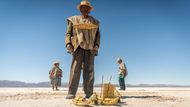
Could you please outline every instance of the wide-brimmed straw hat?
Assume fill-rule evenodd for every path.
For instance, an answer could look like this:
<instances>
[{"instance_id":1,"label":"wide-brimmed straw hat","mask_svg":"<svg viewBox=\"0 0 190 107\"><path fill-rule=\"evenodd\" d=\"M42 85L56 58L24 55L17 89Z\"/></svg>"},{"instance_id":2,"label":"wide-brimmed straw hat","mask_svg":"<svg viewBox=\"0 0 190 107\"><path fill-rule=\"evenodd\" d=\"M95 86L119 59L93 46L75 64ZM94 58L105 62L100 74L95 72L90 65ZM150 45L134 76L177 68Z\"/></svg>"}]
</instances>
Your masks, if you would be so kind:
<instances>
[{"instance_id":1,"label":"wide-brimmed straw hat","mask_svg":"<svg viewBox=\"0 0 190 107\"><path fill-rule=\"evenodd\" d=\"M59 64L59 61L54 61L53 64Z\"/></svg>"},{"instance_id":2,"label":"wide-brimmed straw hat","mask_svg":"<svg viewBox=\"0 0 190 107\"><path fill-rule=\"evenodd\" d=\"M122 60L119 56L117 59L117 62L123 61Z\"/></svg>"},{"instance_id":3,"label":"wide-brimmed straw hat","mask_svg":"<svg viewBox=\"0 0 190 107\"><path fill-rule=\"evenodd\" d=\"M79 5L77 5L77 9L80 10L80 7L84 5L87 6L91 7L90 8L90 12L91 11L95 9L92 7L90 2L86 0L82 0L84 1L81 1Z\"/></svg>"}]
</instances>

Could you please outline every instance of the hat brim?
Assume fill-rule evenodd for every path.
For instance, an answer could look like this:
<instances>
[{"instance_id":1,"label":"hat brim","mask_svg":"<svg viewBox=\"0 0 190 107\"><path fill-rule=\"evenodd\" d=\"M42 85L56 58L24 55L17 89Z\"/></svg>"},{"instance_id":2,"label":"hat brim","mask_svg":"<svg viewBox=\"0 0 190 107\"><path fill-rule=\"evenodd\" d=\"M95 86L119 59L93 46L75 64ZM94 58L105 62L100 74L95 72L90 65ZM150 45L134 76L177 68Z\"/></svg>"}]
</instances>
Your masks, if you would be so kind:
<instances>
[{"instance_id":1,"label":"hat brim","mask_svg":"<svg viewBox=\"0 0 190 107\"><path fill-rule=\"evenodd\" d=\"M90 11L94 10L94 8L93 7L88 5L84 5L84 6L86 6L90 7ZM80 7L83 6L83 5L79 5L81 4L77 5L77 9L80 10Z\"/></svg>"}]
</instances>

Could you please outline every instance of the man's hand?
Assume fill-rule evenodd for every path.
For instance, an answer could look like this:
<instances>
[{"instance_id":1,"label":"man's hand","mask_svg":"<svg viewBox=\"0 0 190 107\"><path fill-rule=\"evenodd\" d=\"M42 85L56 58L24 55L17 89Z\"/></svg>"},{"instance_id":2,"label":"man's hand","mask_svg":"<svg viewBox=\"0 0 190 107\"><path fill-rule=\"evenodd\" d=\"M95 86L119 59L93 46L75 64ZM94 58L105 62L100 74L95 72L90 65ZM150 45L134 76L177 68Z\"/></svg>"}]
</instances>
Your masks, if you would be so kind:
<instances>
[{"instance_id":1,"label":"man's hand","mask_svg":"<svg viewBox=\"0 0 190 107\"><path fill-rule=\"evenodd\" d=\"M69 53L72 53L73 51L73 46L70 44L69 43L66 47Z\"/></svg>"},{"instance_id":2,"label":"man's hand","mask_svg":"<svg viewBox=\"0 0 190 107\"><path fill-rule=\"evenodd\" d=\"M91 54L97 55L99 47L96 45L95 45L93 49L92 51L91 49Z\"/></svg>"},{"instance_id":3,"label":"man's hand","mask_svg":"<svg viewBox=\"0 0 190 107\"><path fill-rule=\"evenodd\" d=\"M93 49L94 51L98 51L99 48L96 44L95 47Z\"/></svg>"}]
</instances>

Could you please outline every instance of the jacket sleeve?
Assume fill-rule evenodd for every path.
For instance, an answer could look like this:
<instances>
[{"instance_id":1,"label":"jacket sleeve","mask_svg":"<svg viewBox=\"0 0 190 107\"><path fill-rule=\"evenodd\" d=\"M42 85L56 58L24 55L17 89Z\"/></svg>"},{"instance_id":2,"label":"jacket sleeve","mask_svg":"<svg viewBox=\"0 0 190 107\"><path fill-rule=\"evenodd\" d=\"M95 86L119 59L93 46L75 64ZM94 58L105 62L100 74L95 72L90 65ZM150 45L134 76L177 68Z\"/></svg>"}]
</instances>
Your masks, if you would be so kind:
<instances>
[{"instance_id":1,"label":"jacket sleeve","mask_svg":"<svg viewBox=\"0 0 190 107\"><path fill-rule=\"evenodd\" d=\"M124 62L125 75L126 77L128 74L127 68Z\"/></svg>"},{"instance_id":2,"label":"jacket sleeve","mask_svg":"<svg viewBox=\"0 0 190 107\"><path fill-rule=\"evenodd\" d=\"M66 46L69 44L73 45L71 43L71 36L73 35L72 32L72 28L73 30L72 26L72 22L68 21L67 29L66 34L66 39L65 40Z\"/></svg>"},{"instance_id":3,"label":"jacket sleeve","mask_svg":"<svg viewBox=\"0 0 190 107\"><path fill-rule=\"evenodd\" d=\"M96 33L96 36L94 46L96 46L100 47L100 33L99 28Z\"/></svg>"}]
</instances>

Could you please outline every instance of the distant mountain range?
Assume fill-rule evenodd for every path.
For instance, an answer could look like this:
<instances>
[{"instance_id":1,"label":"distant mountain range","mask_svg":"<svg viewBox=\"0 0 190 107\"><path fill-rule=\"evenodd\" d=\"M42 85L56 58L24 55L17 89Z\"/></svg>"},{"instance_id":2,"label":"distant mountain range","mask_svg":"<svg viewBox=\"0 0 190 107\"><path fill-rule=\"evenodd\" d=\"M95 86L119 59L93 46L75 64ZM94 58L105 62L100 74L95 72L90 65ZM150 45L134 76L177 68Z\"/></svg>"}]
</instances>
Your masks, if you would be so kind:
<instances>
[{"instance_id":1,"label":"distant mountain range","mask_svg":"<svg viewBox=\"0 0 190 107\"><path fill-rule=\"evenodd\" d=\"M50 83L48 82L30 83L27 83L19 81L12 81L4 80L0 80L0 87L50 87ZM126 84L127 87L190 87L190 85L176 85L160 84L140 84L136 85ZM67 87L68 85L68 83L62 83L62 86L60 87ZM95 87L101 87L101 84L95 84ZM83 85L80 83L79 86L80 87ZM112 85L118 86L118 84L114 84Z\"/></svg>"},{"instance_id":2,"label":"distant mountain range","mask_svg":"<svg viewBox=\"0 0 190 107\"><path fill-rule=\"evenodd\" d=\"M27 83L19 81L12 81L4 80L0 80L0 87L50 87L50 83L49 82L45 82L33 83ZM66 83L62 83L63 88L64 87L68 86L68 84Z\"/></svg>"}]
</instances>

